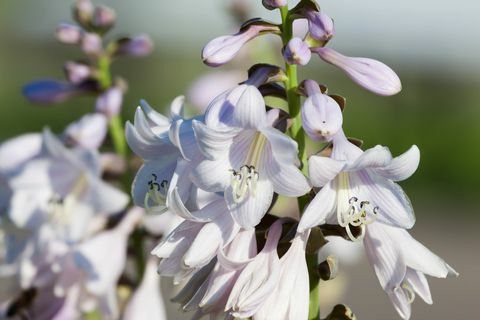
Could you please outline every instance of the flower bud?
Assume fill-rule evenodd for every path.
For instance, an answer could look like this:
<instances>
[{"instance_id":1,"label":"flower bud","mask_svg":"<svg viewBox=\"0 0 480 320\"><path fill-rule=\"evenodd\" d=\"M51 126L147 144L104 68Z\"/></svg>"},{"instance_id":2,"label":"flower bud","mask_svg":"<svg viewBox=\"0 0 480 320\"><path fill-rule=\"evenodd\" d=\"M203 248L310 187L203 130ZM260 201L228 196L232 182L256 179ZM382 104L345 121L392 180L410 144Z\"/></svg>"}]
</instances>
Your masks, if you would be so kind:
<instances>
[{"instance_id":1,"label":"flower bud","mask_svg":"<svg viewBox=\"0 0 480 320\"><path fill-rule=\"evenodd\" d=\"M301 39L296 37L291 39L288 43L283 50L283 55L286 62L290 64L307 65L310 60L311 56L311 52L307 43Z\"/></svg>"},{"instance_id":2,"label":"flower bud","mask_svg":"<svg viewBox=\"0 0 480 320\"><path fill-rule=\"evenodd\" d=\"M305 15L308 21L309 26L309 30L312 37L313 38L320 41L326 42L332 38L334 34L334 22L329 16L322 12L312 11L306 11Z\"/></svg>"},{"instance_id":3,"label":"flower bud","mask_svg":"<svg viewBox=\"0 0 480 320\"><path fill-rule=\"evenodd\" d=\"M31 102L41 104L52 104L62 102L66 100L76 93L79 93L76 87L67 83L53 80L39 80L26 84L23 88L22 92L25 97Z\"/></svg>"},{"instance_id":4,"label":"flower bud","mask_svg":"<svg viewBox=\"0 0 480 320\"><path fill-rule=\"evenodd\" d=\"M58 41L59 41L65 44L76 44L80 43L82 37L83 31L77 26L66 23L61 23L56 29L55 35Z\"/></svg>"},{"instance_id":5,"label":"flower bud","mask_svg":"<svg viewBox=\"0 0 480 320\"><path fill-rule=\"evenodd\" d=\"M203 48L202 57L204 63L210 66L215 67L225 64L235 57L242 47L249 41L263 33L270 32L278 32L279 30L278 26L259 20L250 20L242 26L239 32L233 35L220 36L212 40Z\"/></svg>"},{"instance_id":6,"label":"flower bud","mask_svg":"<svg viewBox=\"0 0 480 320\"><path fill-rule=\"evenodd\" d=\"M151 38L147 35L140 35L133 38L122 38L117 41L118 47L114 54L119 55L127 55L137 57L141 57L149 55L153 49L153 42Z\"/></svg>"},{"instance_id":7,"label":"flower bud","mask_svg":"<svg viewBox=\"0 0 480 320\"><path fill-rule=\"evenodd\" d=\"M96 111L105 114L108 118L112 118L120 113L123 100L123 90L119 87L115 86L108 89L101 95L97 98L96 105Z\"/></svg>"},{"instance_id":8,"label":"flower bud","mask_svg":"<svg viewBox=\"0 0 480 320\"><path fill-rule=\"evenodd\" d=\"M87 26L90 24L94 10L94 6L90 0L77 0L73 8L73 15L76 21L79 23L83 26Z\"/></svg>"},{"instance_id":9,"label":"flower bud","mask_svg":"<svg viewBox=\"0 0 480 320\"><path fill-rule=\"evenodd\" d=\"M339 105L334 99L327 95L322 93L317 83L312 80L306 80L304 83L305 91L308 97L305 101L302 107L301 112L303 127L305 131L313 141L330 141L335 133L337 133L341 128L343 121L342 113Z\"/></svg>"},{"instance_id":10,"label":"flower bud","mask_svg":"<svg viewBox=\"0 0 480 320\"><path fill-rule=\"evenodd\" d=\"M81 47L83 51L87 54L92 55L97 55L102 51L103 47L102 40L100 36L98 34L94 33L86 33L82 38L81 43Z\"/></svg>"},{"instance_id":11,"label":"flower bud","mask_svg":"<svg viewBox=\"0 0 480 320\"><path fill-rule=\"evenodd\" d=\"M263 6L269 10L273 10L284 6L287 5L287 0L262 0L262 2Z\"/></svg>"},{"instance_id":12,"label":"flower bud","mask_svg":"<svg viewBox=\"0 0 480 320\"><path fill-rule=\"evenodd\" d=\"M107 31L114 25L116 18L116 14L114 10L113 9L106 6L97 6L94 11L92 19L92 24L94 27L103 31Z\"/></svg>"},{"instance_id":13,"label":"flower bud","mask_svg":"<svg viewBox=\"0 0 480 320\"><path fill-rule=\"evenodd\" d=\"M367 58L348 57L341 54L332 49L323 47L312 49L312 51L316 53L325 61L340 68L356 83L362 87L376 94L384 96L388 96L396 94L401 91L402 88L400 79L391 68L379 61Z\"/></svg>"},{"instance_id":14,"label":"flower bud","mask_svg":"<svg viewBox=\"0 0 480 320\"><path fill-rule=\"evenodd\" d=\"M259 87L264 84L269 83L281 82L286 81L287 77L283 69L277 66L263 63L259 63L252 66L248 71L248 79L243 83L247 84L252 85L258 88Z\"/></svg>"},{"instance_id":15,"label":"flower bud","mask_svg":"<svg viewBox=\"0 0 480 320\"><path fill-rule=\"evenodd\" d=\"M318 265L318 271L320 275L320 278L325 281L332 280L337 276L338 272L338 262L336 258L331 255L327 257L327 259Z\"/></svg>"},{"instance_id":16,"label":"flower bud","mask_svg":"<svg viewBox=\"0 0 480 320\"><path fill-rule=\"evenodd\" d=\"M70 83L74 84L78 84L88 79L91 75L91 69L89 65L83 63L72 61L67 61L64 65L64 70L66 74L66 76Z\"/></svg>"}]
</instances>

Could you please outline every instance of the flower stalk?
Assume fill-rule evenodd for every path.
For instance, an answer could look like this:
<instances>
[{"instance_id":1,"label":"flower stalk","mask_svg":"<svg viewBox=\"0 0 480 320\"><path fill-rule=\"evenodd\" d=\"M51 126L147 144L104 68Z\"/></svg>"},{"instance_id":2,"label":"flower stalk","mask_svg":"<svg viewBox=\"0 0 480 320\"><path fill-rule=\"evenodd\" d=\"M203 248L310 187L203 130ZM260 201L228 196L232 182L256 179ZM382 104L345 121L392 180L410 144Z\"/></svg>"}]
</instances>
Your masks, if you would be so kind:
<instances>
[{"instance_id":1,"label":"flower stalk","mask_svg":"<svg viewBox=\"0 0 480 320\"><path fill-rule=\"evenodd\" d=\"M297 65L286 63L285 65L287 78L285 85L289 112L293 121L290 130L291 137L298 143L299 157L301 162L302 172L308 176L308 161L306 149L306 136L302 126L301 111L301 98L297 91L298 85ZM308 320L315 320L319 319L320 312L319 299L319 283L320 279L317 270L317 254L307 254L307 264L309 273L310 295L309 313ZM293 37L293 21L289 14L288 5L284 5L280 10L282 21L282 42L285 47ZM297 198L300 214L308 203L308 194L307 195Z\"/></svg>"}]
</instances>

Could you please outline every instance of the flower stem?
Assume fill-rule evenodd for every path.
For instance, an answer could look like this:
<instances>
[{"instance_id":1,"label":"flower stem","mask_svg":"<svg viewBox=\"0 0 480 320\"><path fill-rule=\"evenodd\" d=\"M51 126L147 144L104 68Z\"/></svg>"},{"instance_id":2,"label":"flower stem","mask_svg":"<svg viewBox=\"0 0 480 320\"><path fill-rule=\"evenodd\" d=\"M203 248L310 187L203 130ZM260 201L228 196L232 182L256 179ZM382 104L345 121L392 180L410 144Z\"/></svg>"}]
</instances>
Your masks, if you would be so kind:
<instances>
[{"instance_id":1,"label":"flower stem","mask_svg":"<svg viewBox=\"0 0 480 320\"><path fill-rule=\"evenodd\" d=\"M298 85L298 81L297 66L285 63L287 78L285 82L288 106L288 110L293 121L290 130L290 135L298 144L299 156L302 166L302 171L306 176L308 173L308 162L306 148L306 137L302 125L300 109L301 109L301 103L300 96L297 91ZM320 312L319 299L319 276L316 270L317 264L317 254L307 255L307 262L309 273L310 292L309 315L309 320L315 320L319 319ZM288 6L280 7L282 22L282 39L284 47L293 38L293 20L289 17ZM301 213L309 201L307 195L298 198L298 206Z\"/></svg>"}]
</instances>

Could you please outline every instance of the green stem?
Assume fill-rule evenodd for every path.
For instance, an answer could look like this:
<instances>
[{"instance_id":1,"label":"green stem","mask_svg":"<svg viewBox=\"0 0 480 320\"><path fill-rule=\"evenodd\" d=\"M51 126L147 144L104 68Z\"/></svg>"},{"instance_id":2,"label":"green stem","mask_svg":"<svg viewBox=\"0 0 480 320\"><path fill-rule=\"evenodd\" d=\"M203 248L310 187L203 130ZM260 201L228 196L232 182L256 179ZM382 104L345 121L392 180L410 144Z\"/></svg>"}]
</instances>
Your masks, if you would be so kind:
<instances>
[{"instance_id":1,"label":"green stem","mask_svg":"<svg viewBox=\"0 0 480 320\"><path fill-rule=\"evenodd\" d=\"M301 101L300 96L297 91L298 85L298 81L297 66L285 63L287 78L285 82L288 106L288 110L293 121L290 130L291 137L298 143L299 155L302 166L302 172L307 175L308 173L308 162L306 148L306 137L302 127L301 114ZM320 312L319 299L319 276L316 270L317 264L317 254L306 256L309 273L310 293L309 316L309 320L315 320L319 319ZM280 8L282 20L282 39L284 47L293 38L293 22L288 13L288 5ZM302 212L308 202L308 196L304 196L297 199L300 212Z\"/></svg>"}]
</instances>

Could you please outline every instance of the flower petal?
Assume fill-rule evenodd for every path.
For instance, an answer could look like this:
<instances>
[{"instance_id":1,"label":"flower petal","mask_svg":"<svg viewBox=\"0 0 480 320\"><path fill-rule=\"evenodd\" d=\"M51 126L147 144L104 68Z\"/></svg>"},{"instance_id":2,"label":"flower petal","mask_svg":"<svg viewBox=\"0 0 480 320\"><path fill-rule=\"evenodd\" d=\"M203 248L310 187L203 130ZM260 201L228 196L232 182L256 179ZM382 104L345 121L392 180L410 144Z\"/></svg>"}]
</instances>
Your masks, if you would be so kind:
<instances>
[{"instance_id":1,"label":"flower petal","mask_svg":"<svg viewBox=\"0 0 480 320\"><path fill-rule=\"evenodd\" d=\"M352 165L348 166L347 170L352 171L358 170L366 168L376 168L380 167L381 168L389 165L392 160L392 156L388 148L381 146L377 145L377 146L367 150L360 155L355 161Z\"/></svg>"},{"instance_id":2,"label":"flower petal","mask_svg":"<svg viewBox=\"0 0 480 320\"><path fill-rule=\"evenodd\" d=\"M328 157L312 156L309 159L309 176L310 180L314 186L318 187L322 187L332 180L343 170L345 166L345 162L336 160Z\"/></svg>"},{"instance_id":3,"label":"flower petal","mask_svg":"<svg viewBox=\"0 0 480 320\"><path fill-rule=\"evenodd\" d=\"M266 124L266 117L265 102L259 90L254 86L244 84L233 90L239 90L241 93L237 103L233 111L233 124L241 128L252 129L260 128Z\"/></svg>"},{"instance_id":4,"label":"flower petal","mask_svg":"<svg viewBox=\"0 0 480 320\"><path fill-rule=\"evenodd\" d=\"M309 229L321 224L325 223L326 219L331 216L335 209L336 205L336 192L332 187L332 183L327 183L317 194L307 207L304 212L300 220L299 224L297 228L297 232L301 233Z\"/></svg>"},{"instance_id":5,"label":"flower petal","mask_svg":"<svg viewBox=\"0 0 480 320\"><path fill-rule=\"evenodd\" d=\"M398 314L405 320L406 320L410 319L411 315L411 306L409 302L408 298L404 290L400 288L395 288L397 289L393 292L388 293L389 298Z\"/></svg>"},{"instance_id":6,"label":"flower petal","mask_svg":"<svg viewBox=\"0 0 480 320\"><path fill-rule=\"evenodd\" d=\"M212 128L207 126L201 122L196 120L193 120L192 124L195 134L198 146L207 159L212 160L217 159L223 156L228 153L228 149L232 143L232 139L238 134L238 130L231 128L227 127L223 128Z\"/></svg>"},{"instance_id":7,"label":"flower petal","mask_svg":"<svg viewBox=\"0 0 480 320\"><path fill-rule=\"evenodd\" d=\"M408 151L399 156L394 158L389 165L383 168L375 168L375 172L388 179L395 181L400 181L404 180L408 178L417 170L420 160L420 152L417 146L413 145Z\"/></svg>"},{"instance_id":8,"label":"flower petal","mask_svg":"<svg viewBox=\"0 0 480 320\"><path fill-rule=\"evenodd\" d=\"M298 163L298 146L297 142L292 139L278 130L274 128L270 127L265 127L260 130L266 137L271 146L272 151L275 156L279 161L291 164L292 163Z\"/></svg>"},{"instance_id":9,"label":"flower petal","mask_svg":"<svg viewBox=\"0 0 480 320\"><path fill-rule=\"evenodd\" d=\"M418 271L408 268L407 271L406 279L415 292L428 304L432 304L433 303L431 295L429 286L426 278L424 274Z\"/></svg>"},{"instance_id":10,"label":"flower petal","mask_svg":"<svg viewBox=\"0 0 480 320\"><path fill-rule=\"evenodd\" d=\"M218 160L211 160L205 159L200 162L191 172L190 177L193 183L198 187L206 191L213 192L222 192L229 186L231 173L230 172L231 169L229 161L228 156L224 156L224 157Z\"/></svg>"}]
</instances>

